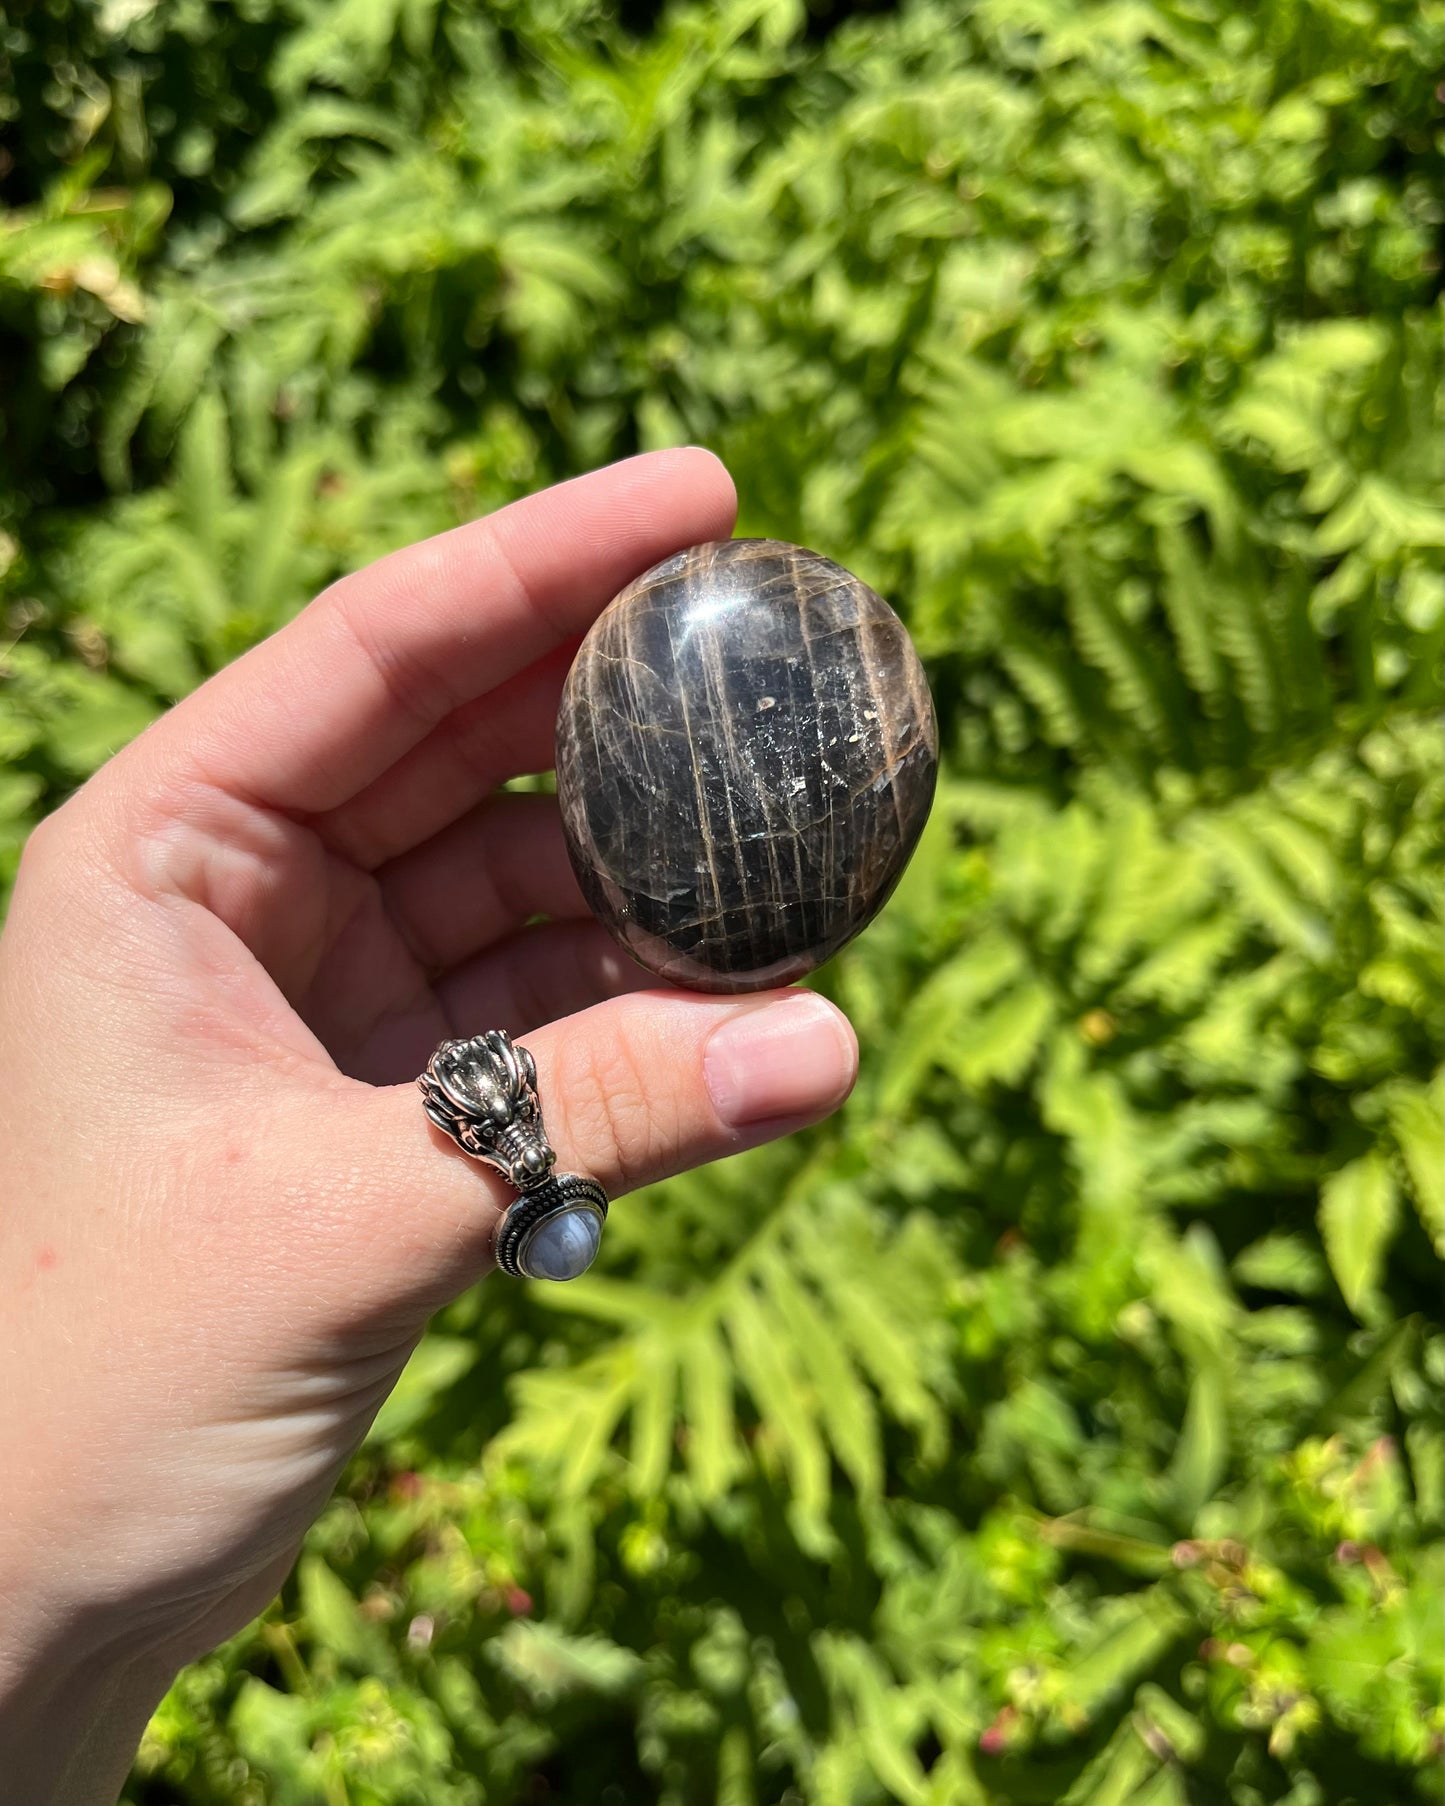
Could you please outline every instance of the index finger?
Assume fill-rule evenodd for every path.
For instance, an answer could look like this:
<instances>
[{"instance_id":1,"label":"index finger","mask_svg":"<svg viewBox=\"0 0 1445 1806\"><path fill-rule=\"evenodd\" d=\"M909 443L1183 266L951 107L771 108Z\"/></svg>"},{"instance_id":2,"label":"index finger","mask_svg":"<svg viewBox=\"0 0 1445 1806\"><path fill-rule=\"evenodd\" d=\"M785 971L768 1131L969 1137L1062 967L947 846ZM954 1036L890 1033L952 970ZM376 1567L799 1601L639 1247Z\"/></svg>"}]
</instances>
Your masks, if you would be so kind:
<instances>
[{"instance_id":1,"label":"index finger","mask_svg":"<svg viewBox=\"0 0 1445 1806\"><path fill-rule=\"evenodd\" d=\"M309 814L335 808L380 775L451 711L524 668L554 645L583 631L614 593L647 567L678 549L731 533L737 503L730 477L711 452L692 448L641 455L528 497L482 519L390 555L333 585L286 627L220 673L151 730L150 751L179 761L184 773L266 807Z\"/></svg>"}]
</instances>

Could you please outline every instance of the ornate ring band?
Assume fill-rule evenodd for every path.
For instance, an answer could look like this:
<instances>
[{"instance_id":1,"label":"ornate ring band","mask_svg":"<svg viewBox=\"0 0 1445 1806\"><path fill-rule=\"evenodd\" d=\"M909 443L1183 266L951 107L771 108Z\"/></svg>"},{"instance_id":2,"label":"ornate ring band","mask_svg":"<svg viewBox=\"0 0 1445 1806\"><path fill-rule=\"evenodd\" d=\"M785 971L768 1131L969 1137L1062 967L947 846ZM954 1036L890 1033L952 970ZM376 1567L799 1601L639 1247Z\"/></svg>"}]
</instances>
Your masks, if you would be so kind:
<instances>
[{"instance_id":1,"label":"ornate ring band","mask_svg":"<svg viewBox=\"0 0 1445 1806\"><path fill-rule=\"evenodd\" d=\"M562 1281L580 1276L595 1259L608 1209L607 1193L595 1179L580 1174L554 1173L555 1156L543 1125L535 1065L530 1053L499 1029L470 1038L444 1041L418 1080L427 1116L467 1154L493 1167L522 1194L505 1212L494 1243L498 1266L509 1275Z\"/></svg>"}]
</instances>

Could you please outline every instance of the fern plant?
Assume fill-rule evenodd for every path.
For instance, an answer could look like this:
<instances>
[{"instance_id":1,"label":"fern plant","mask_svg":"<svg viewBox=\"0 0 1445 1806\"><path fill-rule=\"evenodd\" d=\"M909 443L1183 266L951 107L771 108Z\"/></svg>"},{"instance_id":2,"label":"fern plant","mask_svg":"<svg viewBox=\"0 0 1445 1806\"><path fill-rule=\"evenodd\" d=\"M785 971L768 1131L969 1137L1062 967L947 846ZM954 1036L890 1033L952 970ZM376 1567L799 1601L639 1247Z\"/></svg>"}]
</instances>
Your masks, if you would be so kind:
<instances>
[{"instance_id":1,"label":"fern plant","mask_svg":"<svg viewBox=\"0 0 1445 1806\"><path fill-rule=\"evenodd\" d=\"M176 1683L139 1752L130 1806L368 1806L522 1800L1027 1806L1312 1806L1434 1798L1440 1786L1442 1526L1441 636L1438 20L1406 1L915 0L883 11L766 0L648 10L584 0L255 0L238 10L157 3L19 15L6 28L0 366L13 380L0 451L0 876L32 823L125 738L347 567L607 457L692 438L716 447L740 479L744 529L815 544L897 599L931 665L947 756L935 818L896 898L864 939L817 980L850 1011L866 1053L859 1089L834 1125L619 1205L597 1275L552 1292L482 1288L441 1313L272 1609Z\"/></svg>"}]
</instances>

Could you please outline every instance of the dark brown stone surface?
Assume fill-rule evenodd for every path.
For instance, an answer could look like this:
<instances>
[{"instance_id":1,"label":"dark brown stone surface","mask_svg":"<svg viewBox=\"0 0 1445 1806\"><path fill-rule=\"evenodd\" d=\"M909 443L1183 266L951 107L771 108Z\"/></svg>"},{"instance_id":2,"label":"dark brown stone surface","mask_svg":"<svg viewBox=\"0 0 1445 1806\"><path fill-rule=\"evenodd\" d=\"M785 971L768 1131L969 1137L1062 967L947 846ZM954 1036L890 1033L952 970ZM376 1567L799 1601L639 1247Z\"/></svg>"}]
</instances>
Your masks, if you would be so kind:
<instances>
[{"instance_id":1,"label":"dark brown stone surface","mask_svg":"<svg viewBox=\"0 0 1445 1806\"><path fill-rule=\"evenodd\" d=\"M704 991L746 991L788 982L832 956L870 921L894 887L923 829L935 789L937 736L932 701L920 663L900 619L878 595L831 560L779 541L735 540L698 546L656 565L617 597L587 634L566 684L558 720L557 787L572 860L590 906L636 960L663 978Z\"/></svg>"}]
</instances>

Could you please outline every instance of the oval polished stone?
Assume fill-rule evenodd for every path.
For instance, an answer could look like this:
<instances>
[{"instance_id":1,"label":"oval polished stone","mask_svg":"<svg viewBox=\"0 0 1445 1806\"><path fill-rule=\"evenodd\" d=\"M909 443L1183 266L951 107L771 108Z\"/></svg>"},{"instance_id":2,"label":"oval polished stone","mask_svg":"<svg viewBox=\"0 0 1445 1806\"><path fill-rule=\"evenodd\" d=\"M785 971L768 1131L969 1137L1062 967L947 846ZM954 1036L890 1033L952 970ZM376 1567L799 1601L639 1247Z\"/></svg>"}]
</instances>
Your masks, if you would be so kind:
<instances>
[{"instance_id":1,"label":"oval polished stone","mask_svg":"<svg viewBox=\"0 0 1445 1806\"><path fill-rule=\"evenodd\" d=\"M868 923L891 893L923 829L936 783L937 733L932 701L916 652L898 616L876 593L829 559L779 541L741 539L696 546L649 569L610 604L585 638L566 682L558 720L556 782L571 859L590 907L637 962L661 977L698 990L741 992L789 982L833 955Z\"/></svg>"}]
</instances>

